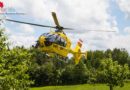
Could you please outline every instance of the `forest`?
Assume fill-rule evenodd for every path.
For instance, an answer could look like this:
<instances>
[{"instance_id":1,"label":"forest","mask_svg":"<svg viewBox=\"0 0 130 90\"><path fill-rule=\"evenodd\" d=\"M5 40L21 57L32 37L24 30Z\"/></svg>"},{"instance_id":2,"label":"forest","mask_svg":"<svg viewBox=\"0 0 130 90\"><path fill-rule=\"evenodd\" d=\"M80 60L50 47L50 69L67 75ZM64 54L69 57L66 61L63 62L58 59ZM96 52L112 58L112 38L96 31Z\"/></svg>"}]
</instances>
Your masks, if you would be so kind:
<instances>
[{"instance_id":1,"label":"forest","mask_svg":"<svg viewBox=\"0 0 130 90\"><path fill-rule=\"evenodd\" d=\"M6 31L2 28L1 27L0 34L0 89L5 90L11 90L9 89L16 90L28 90L30 86L31 87L47 86L64 85L66 85L87 84L85 83L92 84L100 83L107 84L110 88L110 90L113 90L113 87L118 86L124 87L124 83L129 82L130 77L130 73L129 69L130 65L130 56L126 49L124 48L120 48L108 49L104 51L98 50L92 51L88 51L87 59L87 61L83 55L79 63L80 64L75 64L74 59L73 57L67 59L66 61L57 59L57 57L53 58L49 57L45 52L40 51L40 50L33 47L33 46L29 48L25 48L24 46L17 46L10 48L10 44L8 41L8 37L4 32Z\"/></svg>"}]
</instances>

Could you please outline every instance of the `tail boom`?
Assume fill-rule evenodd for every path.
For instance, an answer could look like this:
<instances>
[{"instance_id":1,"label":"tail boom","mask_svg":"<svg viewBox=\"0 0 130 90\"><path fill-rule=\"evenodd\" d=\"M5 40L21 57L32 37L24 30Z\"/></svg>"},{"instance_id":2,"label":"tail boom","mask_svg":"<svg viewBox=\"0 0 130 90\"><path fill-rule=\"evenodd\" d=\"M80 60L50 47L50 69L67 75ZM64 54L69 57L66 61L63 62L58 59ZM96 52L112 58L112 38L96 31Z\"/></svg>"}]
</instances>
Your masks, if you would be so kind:
<instances>
[{"instance_id":1,"label":"tail boom","mask_svg":"<svg viewBox=\"0 0 130 90\"><path fill-rule=\"evenodd\" d=\"M83 41L80 39L79 40L77 44L73 54L75 61L76 64L78 64L80 59L81 59L82 54L86 55L85 56L85 59L87 59L87 51L85 52L81 52L81 49Z\"/></svg>"}]
</instances>

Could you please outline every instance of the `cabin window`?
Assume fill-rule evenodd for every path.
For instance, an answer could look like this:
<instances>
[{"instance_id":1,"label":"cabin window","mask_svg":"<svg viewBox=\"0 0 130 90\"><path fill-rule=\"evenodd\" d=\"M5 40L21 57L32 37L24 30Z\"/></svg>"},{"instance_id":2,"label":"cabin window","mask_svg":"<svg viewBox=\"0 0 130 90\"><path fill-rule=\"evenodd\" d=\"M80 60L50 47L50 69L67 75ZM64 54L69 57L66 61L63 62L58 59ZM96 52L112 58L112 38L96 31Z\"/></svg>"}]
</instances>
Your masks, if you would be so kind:
<instances>
[{"instance_id":1,"label":"cabin window","mask_svg":"<svg viewBox=\"0 0 130 90\"><path fill-rule=\"evenodd\" d=\"M58 44L58 45L66 47L66 43L67 45L66 41L59 35L50 33L49 34L44 37L46 37L46 41L49 42ZM49 44L50 46L50 43Z\"/></svg>"},{"instance_id":2,"label":"cabin window","mask_svg":"<svg viewBox=\"0 0 130 90\"><path fill-rule=\"evenodd\" d=\"M50 34L46 35L46 40L52 43L56 42L55 41L55 35L53 34Z\"/></svg>"},{"instance_id":3,"label":"cabin window","mask_svg":"<svg viewBox=\"0 0 130 90\"><path fill-rule=\"evenodd\" d=\"M66 46L66 41L59 35L57 35L56 39L56 43L60 45L61 46L67 47Z\"/></svg>"}]
</instances>

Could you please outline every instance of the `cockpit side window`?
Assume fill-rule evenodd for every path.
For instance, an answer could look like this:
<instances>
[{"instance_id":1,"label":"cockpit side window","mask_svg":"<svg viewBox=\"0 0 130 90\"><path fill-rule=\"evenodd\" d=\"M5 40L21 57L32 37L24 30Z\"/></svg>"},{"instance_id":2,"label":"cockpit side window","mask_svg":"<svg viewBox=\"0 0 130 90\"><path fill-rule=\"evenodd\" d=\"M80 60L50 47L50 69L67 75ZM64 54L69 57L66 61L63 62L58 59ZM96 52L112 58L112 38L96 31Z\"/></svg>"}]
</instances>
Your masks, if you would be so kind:
<instances>
[{"instance_id":1,"label":"cockpit side window","mask_svg":"<svg viewBox=\"0 0 130 90\"><path fill-rule=\"evenodd\" d=\"M57 35L56 39L56 43L60 45L65 47L66 45L66 41L59 35Z\"/></svg>"},{"instance_id":2,"label":"cockpit side window","mask_svg":"<svg viewBox=\"0 0 130 90\"><path fill-rule=\"evenodd\" d=\"M61 38L58 34L56 37L56 42L60 42Z\"/></svg>"}]
</instances>

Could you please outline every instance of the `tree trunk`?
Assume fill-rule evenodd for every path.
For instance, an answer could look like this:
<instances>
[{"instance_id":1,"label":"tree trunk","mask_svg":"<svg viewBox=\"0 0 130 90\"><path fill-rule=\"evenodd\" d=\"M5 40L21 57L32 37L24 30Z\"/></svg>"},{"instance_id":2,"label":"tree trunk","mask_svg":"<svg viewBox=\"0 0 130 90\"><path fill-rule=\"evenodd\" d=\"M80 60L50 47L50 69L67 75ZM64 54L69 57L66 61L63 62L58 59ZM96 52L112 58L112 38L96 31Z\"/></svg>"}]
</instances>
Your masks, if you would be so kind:
<instances>
[{"instance_id":1,"label":"tree trunk","mask_svg":"<svg viewBox=\"0 0 130 90\"><path fill-rule=\"evenodd\" d=\"M110 86L110 90L113 90L113 86Z\"/></svg>"}]
</instances>

